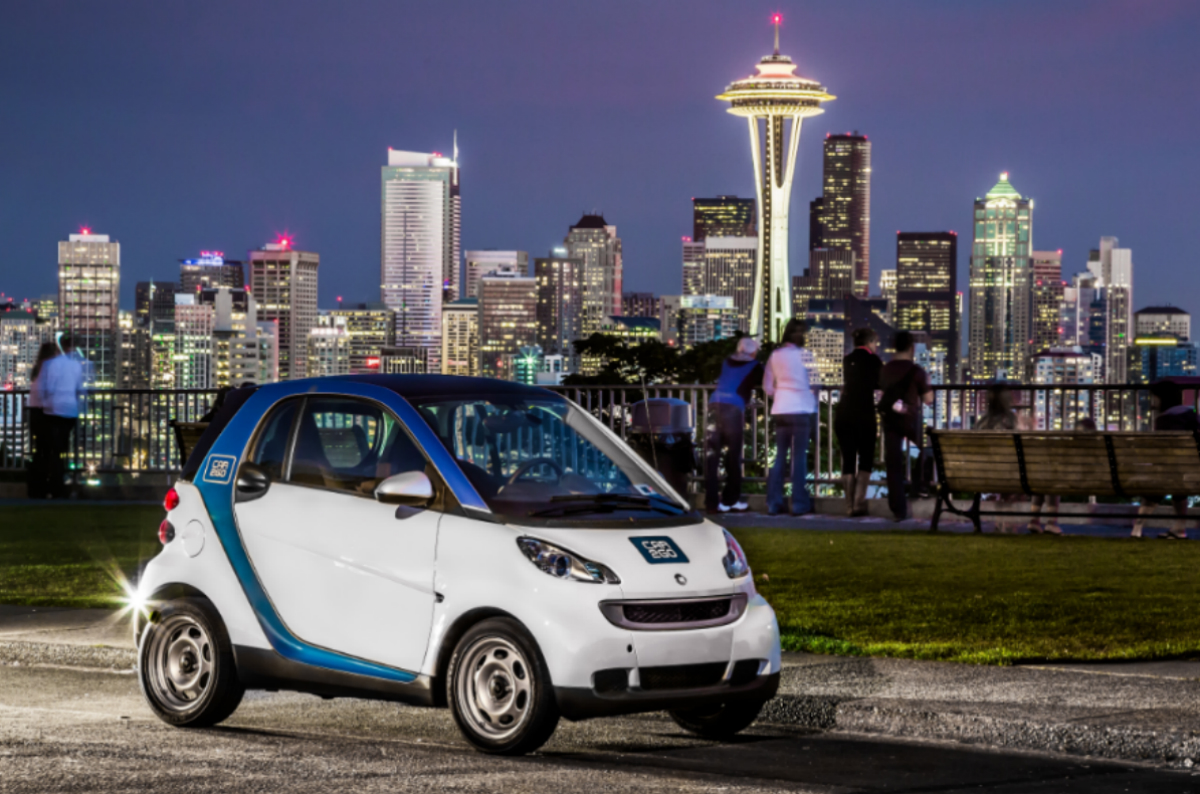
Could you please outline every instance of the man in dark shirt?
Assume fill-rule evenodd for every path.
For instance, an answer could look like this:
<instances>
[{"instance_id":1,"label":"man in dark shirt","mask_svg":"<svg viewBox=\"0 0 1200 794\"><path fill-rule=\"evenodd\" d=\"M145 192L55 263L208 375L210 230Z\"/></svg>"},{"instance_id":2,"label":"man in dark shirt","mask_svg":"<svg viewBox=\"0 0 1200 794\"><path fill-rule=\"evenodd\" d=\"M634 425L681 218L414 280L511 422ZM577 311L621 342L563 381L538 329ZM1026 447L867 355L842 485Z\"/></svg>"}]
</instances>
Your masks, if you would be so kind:
<instances>
[{"instance_id":1,"label":"man in dark shirt","mask_svg":"<svg viewBox=\"0 0 1200 794\"><path fill-rule=\"evenodd\" d=\"M1194 409L1183 404L1183 388L1177 383L1163 379L1150 386L1151 407L1156 413L1154 431L1200 431L1200 422ZM1172 507L1176 517L1169 531L1159 535L1163 539L1187 539L1186 520L1188 494L1176 494L1171 496ZM1131 533L1132 537L1142 537L1146 515L1153 513L1158 504L1153 500L1143 499Z\"/></svg>"},{"instance_id":2,"label":"man in dark shirt","mask_svg":"<svg viewBox=\"0 0 1200 794\"><path fill-rule=\"evenodd\" d=\"M705 488L706 511L710 513L745 512L749 505L741 499L742 479L742 465L746 403L754 389L761 388L763 377L763 365L755 359L759 349L758 341L750 337L742 337L738 342L736 352L725 360L714 391L708 402L706 435ZM719 466L723 448L726 479L724 490L720 491Z\"/></svg>"},{"instance_id":3,"label":"man in dark shirt","mask_svg":"<svg viewBox=\"0 0 1200 794\"><path fill-rule=\"evenodd\" d=\"M842 454L843 486L847 503L847 516L862 516L867 514L866 496L874 463L878 429L875 404L875 391L878 387L882 361L876 353L879 342L878 335L869 328L860 328L853 332L854 350L843 358L843 388L834 414L834 428Z\"/></svg>"},{"instance_id":4,"label":"man in dark shirt","mask_svg":"<svg viewBox=\"0 0 1200 794\"><path fill-rule=\"evenodd\" d=\"M896 521L908 519L908 506L906 488L906 455L903 442L906 438L919 449L922 444L922 406L932 404L934 396L925 370L914 362L914 337L909 331L897 331L894 338L895 355L881 370L879 388L884 392L879 405L884 431L884 445L889 507Z\"/></svg>"}]
</instances>

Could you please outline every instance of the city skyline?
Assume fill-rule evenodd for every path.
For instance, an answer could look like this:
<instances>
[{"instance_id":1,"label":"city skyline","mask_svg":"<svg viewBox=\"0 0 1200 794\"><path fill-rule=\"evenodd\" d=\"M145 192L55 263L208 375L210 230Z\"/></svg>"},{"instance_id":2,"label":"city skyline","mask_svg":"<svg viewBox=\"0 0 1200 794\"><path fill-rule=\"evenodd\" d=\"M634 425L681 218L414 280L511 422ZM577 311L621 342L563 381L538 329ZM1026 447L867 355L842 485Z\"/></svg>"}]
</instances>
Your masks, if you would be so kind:
<instances>
[{"instance_id":1,"label":"city skyline","mask_svg":"<svg viewBox=\"0 0 1200 794\"><path fill-rule=\"evenodd\" d=\"M0 289L19 299L54 291L50 248L66 228L88 225L123 241L122 306L131 306L134 283L169 276L163 265L200 250L221 249L238 258L273 232L291 231L304 249L319 251L340 278L322 281L319 305L376 299L372 261L378 261L378 229L370 223L379 198L363 180L378 164L379 147L449 150L456 128L469 176L464 192L462 247L548 251L580 211L594 206L621 228L629 271L624 289L675 293L679 236L690 231L690 196L753 195L743 130L722 118L710 88L743 76L747 64L771 51L767 11L702 2L682 23L665 11L639 8L633 32L605 27L606 40L632 62L617 66L585 47L584 63L568 70L572 77L616 67L612 80L632 93L628 109L613 89L604 88L600 103L674 135L671 154L655 139L607 124L564 147L555 141L580 129L565 113L549 116L555 135L523 135L518 148L504 117L492 129L482 125L496 104L473 89L449 104L429 87L405 89L404 97L430 109L411 120L393 109L346 107L329 97L358 69L384 61L341 53L312 98L287 90L273 98L264 88L293 85L281 74L255 70L249 88L234 87L230 74L201 72L163 50L130 48L138 64L162 63L164 88L179 84L215 96L218 115L259 100L322 116L323 106L366 123L351 134L297 130L306 155L295 161L213 126L201 115L150 147L140 91L127 67L101 64L89 74L70 71L71 46L55 52L55 66L10 35L15 30L43 31L51 16L20 8L4 31L0 68L29 75L31 90L112 96L123 109L70 134L44 134L57 116L6 81L6 98L22 122L2 132L12 190L2 197L9 262ZM925 61L914 77L883 38L884 21L914 35L919 22L941 29L963 19L992 19L988 12L949 11L915 3L903 14L868 3L875 13L784 7L783 37L801 72L820 76L842 98L806 130L794 198L789 266L793 276L804 270L807 233L798 208L820 194L818 159L822 134L862 130L875 143L872 221L876 238L904 229L969 230L964 201L1006 168L1038 202L1039 247L1063 250L1063 278L1082 269L1096 238L1112 234L1139 252L1139 305L1175 301L1194 311L1196 303L1176 296L1197 293L1181 238L1197 201L1185 188L1196 176L1192 162L1164 167L1189 112L1168 100L1186 90L1200 70L1180 68L1196 56L1174 44L1196 29L1197 15L1168 3L1137 14L1121 3L1093 12L1081 4L1050 13L1017 2L993 33L976 26L961 38L978 48L1026 26L1035 37L1057 36L1059 55L1038 54L1022 74L1092 51L1097 40L1121 38L1126 57L1139 60L1131 78L1115 67L1098 71L1110 88L1128 78L1140 85L1139 121L1115 120L1100 131L1085 106L1101 90L1090 59L1026 90L1021 108L984 131L968 118L980 100L953 91L938 104L942 123L933 127L882 94L902 77L925 90L965 85L969 75L947 78ZM65 43L102 30L118 40L177 21L171 13L95 12L82 7L60 30ZM627 47L630 37L680 49L689 69L660 74L644 68L648 86L622 80L654 54ZM176 31L182 45L230 20L255 20L264 12L216 5ZM845 59L835 46L850 16L863 22L862 36L881 45L871 59ZM242 185L268 176L294 186L244 202ZM304 7L282 23L289 32L315 34L319 12ZM180 91L177 99L155 99L148 107L182 118L192 94ZM634 139L643 159L635 163L646 184L632 184L621 155ZM1040 117L1033 136L1018 121L1053 105L1069 123ZM418 5L411 24L438 30L445 22ZM153 179L167 151L179 173L159 184ZM538 79L519 58L497 62L523 79ZM364 28L360 13L351 13L333 40ZM871 280L894 265L885 250L874 257ZM414 66L409 56L393 53L386 75ZM1165 143L1137 153L1143 132L1154 131ZM448 82L468 90L466 73L449 63ZM548 12L544 26L566 26L572 13ZM1144 87L1141 78L1158 63L1167 77ZM959 249L959 282L966 283L966 251ZM1137 197L1156 189L1153 212ZM674 105L648 101L669 90ZM1076 146L1048 145L1082 135ZM462 35L479 44L474 23ZM529 177L513 177L537 158ZM611 22L622 15L605 9L600 17ZM564 174L546 182L546 167ZM507 98L513 90L489 80Z\"/></svg>"}]
</instances>

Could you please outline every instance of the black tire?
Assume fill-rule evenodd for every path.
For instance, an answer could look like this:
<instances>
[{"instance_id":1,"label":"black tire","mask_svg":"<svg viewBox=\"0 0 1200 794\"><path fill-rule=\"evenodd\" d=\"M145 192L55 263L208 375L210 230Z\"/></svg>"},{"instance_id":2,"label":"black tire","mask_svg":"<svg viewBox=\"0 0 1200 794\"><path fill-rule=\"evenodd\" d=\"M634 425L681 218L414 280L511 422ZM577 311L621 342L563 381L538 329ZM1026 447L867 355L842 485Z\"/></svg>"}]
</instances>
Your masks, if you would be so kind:
<instances>
[{"instance_id":1,"label":"black tire","mask_svg":"<svg viewBox=\"0 0 1200 794\"><path fill-rule=\"evenodd\" d=\"M749 727L757 718L766 702L761 700L738 700L704 708L675 710L668 712L678 725L688 731L707 739L720 741L727 740Z\"/></svg>"},{"instance_id":2,"label":"black tire","mask_svg":"<svg viewBox=\"0 0 1200 794\"><path fill-rule=\"evenodd\" d=\"M521 755L534 751L545 743L554 732L560 717L548 669L536 643L520 623L510 618L497 617L484 620L469 629L456 646L449 665L447 699L455 721L465 738L476 748L486 753L504 755Z\"/></svg>"},{"instance_id":3,"label":"black tire","mask_svg":"<svg viewBox=\"0 0 1200 794\"><path fill-rule=\"evenodd\" d=\"M231 644L224 626L211 602L204 598L190 597L168 601L159 607L157 618L144 629L138 653L138 676L143 694L154 713L165 722L176 727L208 727L227 719L240 704L245 690L238 678Z\"/></svg>"}]
</instances>

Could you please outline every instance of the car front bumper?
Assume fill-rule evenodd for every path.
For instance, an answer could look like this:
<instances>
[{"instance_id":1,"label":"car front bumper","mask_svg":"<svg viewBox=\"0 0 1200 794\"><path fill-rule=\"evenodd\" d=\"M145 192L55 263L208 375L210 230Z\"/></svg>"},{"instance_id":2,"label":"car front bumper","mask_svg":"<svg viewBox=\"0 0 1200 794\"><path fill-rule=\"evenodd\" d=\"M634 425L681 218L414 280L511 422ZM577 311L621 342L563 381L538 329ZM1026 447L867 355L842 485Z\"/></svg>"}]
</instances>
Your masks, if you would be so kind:
<instances>
[{"instance_id":1,"label":"car front bumper","mask_svg":"<svg viewBox=\"0 0 1200 794\"><path fill-rule=\"evenodd\" d=\"M658 691L646 691L628 688L620 691L600 692L594 688L556 687L555 694L561 715L570 720L667 710L701 708L732 701L749 700L767 701L776 694L781 673L775 672L757 676L748 683L723 682L715 686L699 688Z\"/></svg>"}]
</instances>

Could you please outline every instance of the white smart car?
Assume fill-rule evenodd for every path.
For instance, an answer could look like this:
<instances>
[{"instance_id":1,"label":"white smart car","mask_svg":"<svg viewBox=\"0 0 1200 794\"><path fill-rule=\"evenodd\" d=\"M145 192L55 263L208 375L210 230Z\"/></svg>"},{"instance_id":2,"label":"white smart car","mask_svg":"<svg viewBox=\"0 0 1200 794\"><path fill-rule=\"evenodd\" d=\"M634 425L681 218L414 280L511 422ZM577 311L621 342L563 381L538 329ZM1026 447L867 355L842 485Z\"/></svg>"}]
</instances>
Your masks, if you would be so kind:
<instances>
[{"instance_id":1,"label":"white smart car","mask_svg":"<svg viewBox=\"0 0 1200 794\"><path fill-rule=\"evenodd\" d=\"M182 727L216 724L234 712L247 688L295 690L319 695L384 699L429 706L449 706L464 736L483 752L528 753L548 740L559 720L667 710L682 727L707 737L725 738L748 726L778 687L780 638L774 611L756 591L742 551L731 535L699 515L607 427L569 400L542 389L480 378L377 375L301 380L233 391L199 439L178 482L166 496L167 515L158 531L164 547L139 577L136 629L141 687L151 708L166 722Z\"/></svg>"}]
</instances>

